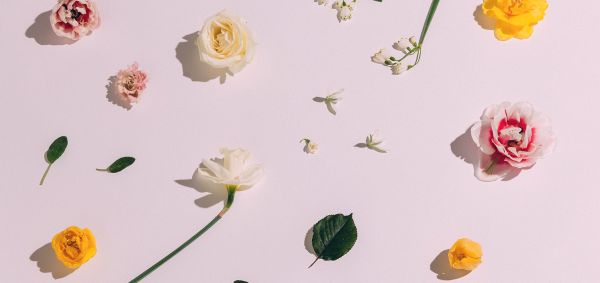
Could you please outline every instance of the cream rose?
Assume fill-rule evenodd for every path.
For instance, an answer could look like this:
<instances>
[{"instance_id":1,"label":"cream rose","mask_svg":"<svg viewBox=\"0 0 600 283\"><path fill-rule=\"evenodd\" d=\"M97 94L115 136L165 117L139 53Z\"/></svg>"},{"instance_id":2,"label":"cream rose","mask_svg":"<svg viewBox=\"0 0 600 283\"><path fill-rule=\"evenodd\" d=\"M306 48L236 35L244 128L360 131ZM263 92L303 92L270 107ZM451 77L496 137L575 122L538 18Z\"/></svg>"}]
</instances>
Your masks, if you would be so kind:
<instances>
[{"instance_id":1,"label":"cream rose","mask_svg":"<svg viewBox=\"0 0 600 283\"><path fill-rule=\"evenodd\" d=\"M199 50L201 60L217 69L227 69L230 74L234 74L242 70L246 65L252 61L254 54L255 42L252 34L245 24L244 20L224 10L208 19L200 31L196 43Z\"/></svg>"}]
</instances>

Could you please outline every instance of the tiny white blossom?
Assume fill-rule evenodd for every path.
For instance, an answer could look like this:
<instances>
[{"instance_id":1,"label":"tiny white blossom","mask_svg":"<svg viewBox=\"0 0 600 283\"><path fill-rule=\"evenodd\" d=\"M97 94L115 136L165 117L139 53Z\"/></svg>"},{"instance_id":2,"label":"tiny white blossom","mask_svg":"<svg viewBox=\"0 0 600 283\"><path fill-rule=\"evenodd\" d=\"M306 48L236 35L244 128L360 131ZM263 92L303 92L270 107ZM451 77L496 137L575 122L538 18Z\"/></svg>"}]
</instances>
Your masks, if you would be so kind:
<instances>
[{"instance_id":1,"label":"tiny white blossom","mask_svg":"<svg viewBox=\"0 0 600 283\"><path fill-rule=\"evenodd\" d=\"M417 40L415 36L411 36L409 39L409 41L415 48L418 45Z\"/></svg>"},{"instance_id":2,"label":"tiny white blossom","mask_svg":"<svg viewBox=\"0 0 600 283\"><path fill-rule=\"evenodd\" d=\"M392 74L395 75L399 75L405 71L407 70L407 66L403 63L401 62L399 62L392 66L391 65Z\"/></svg>"},{"instance_id":3,"label":"tiny white blossom","mask_svg":"<svg viewBox=\"0 0 600 283\"><path fill-rule=\"evenodd\" d=\"M401 51L406 54L407 53L414 47L410 40L406 38L401 38L401 39L397 41L393 44L393 48L397 50Z\"/></svg>"},{"instance_id":4,"label":"tiny white blossom","mask_svg":"<svg viewBox=\"0 0 600 283\"><path fill-rule=\"evenodd\" d=\"M385 61L389 59L390 56L388 55L386 50L384 49L380 49L379 51L374 54L371 58L372 61L379 64L385 64Z\"/></svg>"},{"instance_id":5,"label":"tiny white blossom","mask_svg":"<svg viewBox=\"0 0 600 283\"><path fill-rule=\"evenodd\" d=\"M303 150L303 151L308 154L314 154L318 152L319 145L309 139L304 139L300 141L305 143Z\"/></svg>"},{"instance_id":6,"label":"tiny white blossom","mask_svg":"<svg viewBox=\"0 0 600 283\"><path fill-rule=\"evenodd\" d=\"M329 0L314 0L314 2L315 2L319 5L326 5L328 1Z\"/></svg>"}]
</instances>

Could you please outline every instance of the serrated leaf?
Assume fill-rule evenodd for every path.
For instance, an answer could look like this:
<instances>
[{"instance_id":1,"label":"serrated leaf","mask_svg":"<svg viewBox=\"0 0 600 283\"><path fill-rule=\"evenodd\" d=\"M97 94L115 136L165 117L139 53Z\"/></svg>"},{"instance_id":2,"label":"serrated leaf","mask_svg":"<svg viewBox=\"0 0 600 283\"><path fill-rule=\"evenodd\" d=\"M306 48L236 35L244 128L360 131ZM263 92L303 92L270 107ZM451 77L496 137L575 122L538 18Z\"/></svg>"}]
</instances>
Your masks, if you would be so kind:
<instances>
[{"instance_id":1,"label":"serrated leaf","mask_svg":"<svg viewBox=\"0 0 600 283\"><path fill-rule=\"evenodd\" d=\"M51 164L55 162L64 152L68 144L68 140L66 136L61 136L52 142L52 143L49 147L46 153L46 157L47 161Z\"/></svg>"},{"instance_id":2,"label":"serrated leaf","mask_svg":"<svg viewBox=\"0 0 600 283\"><path fill-rule=\"evenodd\" d=\"M110 173L116 173L121 171L133 164L135 162L135 158L133 157L121 157L114 162L108 167L104 170Z\"/></svg>"},{"instance_id":3,"label":"serrated leaf","mask_svg":"<svg viewBox=\"0 0 600 283\"><path fill-rule=\"evenodd\" d=\"M316 223L313 227L312 245L314 250L317 255L315 262L319 259L328 260L337 260L351 250L357 239L357 230L352 217L352 214L345 216L342 214L336 214L327 216Z\"/></svg>"}]
</instances>

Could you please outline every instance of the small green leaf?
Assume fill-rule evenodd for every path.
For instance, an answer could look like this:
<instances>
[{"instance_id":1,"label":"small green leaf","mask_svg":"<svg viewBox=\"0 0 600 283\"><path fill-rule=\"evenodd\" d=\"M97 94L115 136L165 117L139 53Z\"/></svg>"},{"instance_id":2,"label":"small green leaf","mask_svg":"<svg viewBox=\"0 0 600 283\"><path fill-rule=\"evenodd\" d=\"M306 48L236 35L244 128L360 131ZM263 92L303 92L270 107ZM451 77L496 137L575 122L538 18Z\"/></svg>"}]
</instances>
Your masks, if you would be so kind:
<instances>
[{"instance_id":1,"label":"small green leaf","mask_svg":"<svg viewBox=\"0 0 600 283\"><path fill-rule=\"evenodd\" d=\"M121 171L133 164L135 162L135 158L131 157L121 157L114 162L108 167L105 169L96 169L99 171L106 171L110 173L116 173Z\"/></svg>"},{"instance_id":2,"label":"small green leaf","mask_svg":"<svg viewBox=\"0 0 600 283\"><path fill-rule=\"evenodd\" d=\"M312 245L317 257L313 263L308 267L310 268L318 259L329 260L337 260L351 250L357 239L357 230L352 217L352 214L345 216L342 214L336 214L327 216L316 223L313 227Z\"/></svg>"},{"instance_id":3,"label":"small green leaf","mask_svg":"<svg viewBox=\"0 0 600 283\"><path fill-rule=\"evenodd\" d=\"M40 181L39 186L43 185L45 179L50 169L52 164L63 154L68 144L68 140L66 136L61 136L53 141L49 147L45 154L45 158L48 163L48 165Z\"/></svg>"},{"instance_id":4,"label":"small green leaf","mask_svg":"<svg viewBox=\"0 0 600 283\"><path fill-rule=\"evenodd\" d=\"M53 142L49 147L46 153L46 157L47 161L51 164L55 162L64 152L68 144L68 140L66 136L62 136L53 141Z\"/></svg>"}]
</instances>

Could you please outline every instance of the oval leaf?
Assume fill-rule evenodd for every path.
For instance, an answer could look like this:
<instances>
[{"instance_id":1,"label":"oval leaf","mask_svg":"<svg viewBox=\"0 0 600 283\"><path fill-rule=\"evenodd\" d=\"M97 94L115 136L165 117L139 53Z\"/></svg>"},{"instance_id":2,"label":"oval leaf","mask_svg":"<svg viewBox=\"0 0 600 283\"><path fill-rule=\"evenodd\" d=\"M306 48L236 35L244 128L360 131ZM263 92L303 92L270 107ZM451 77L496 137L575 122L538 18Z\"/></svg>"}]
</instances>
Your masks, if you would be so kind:
<instances>
[{"instance_id":1,"label":"oval leaf","mask_svg":"<svg viewBox=\"0 0 600 283\"><path fill-rule=\"evenodd\" d=\"M68 140L66 136L61 136L52 142L52 143L49 147L46 153L46 157L47 161L51 164L55 162L64 152L68 144Z\"/></svg>"},{"instance_id":2,"label":"oval leaf","mask_svg":"<svg viewBox=\"0 0 600 283\"><path fill-rule=\"evenodd\" d=\"M122 157L117 160L110 165L106 170L111 173L116 173L121 171L128 167L135 162L135 158L131 157Z\"/></svg>"},{"instance_id":3,"label":"oval leaf","mask_svg":"<svg viewBox=\"0 0 600 283\"><path fill-rule=\"evenodd\" d=\"M332 260L337 260L351 250L357 239L357 230L352 217L352 214L345 216L342 214L338 214L334 215L329 215L322 219L313 226L313 232L312 243L314 250L317 255L317 259Z\"/></svg>"}]
</instances>

